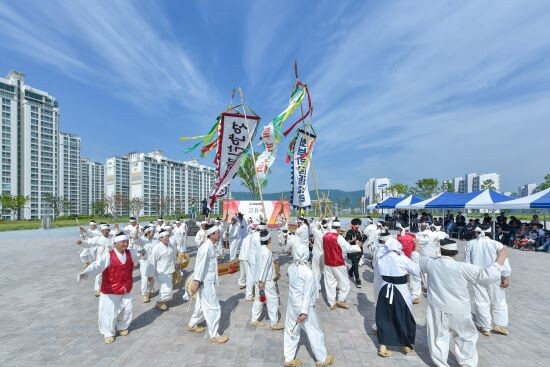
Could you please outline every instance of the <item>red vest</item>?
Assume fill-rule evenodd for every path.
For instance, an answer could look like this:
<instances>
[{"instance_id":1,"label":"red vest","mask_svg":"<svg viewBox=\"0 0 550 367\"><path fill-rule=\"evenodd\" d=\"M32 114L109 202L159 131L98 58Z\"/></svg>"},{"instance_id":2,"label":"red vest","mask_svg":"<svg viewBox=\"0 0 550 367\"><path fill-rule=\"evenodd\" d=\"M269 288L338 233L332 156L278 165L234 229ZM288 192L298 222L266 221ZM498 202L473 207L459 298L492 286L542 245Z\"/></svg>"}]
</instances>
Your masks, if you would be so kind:
<instances>
[{"instance_id":1,"label":"red vest","mask_svg":"<svg viewBox=\"0 0 550 367\"><path fill-rule=\"evenodd\" d=\"M338 244L337 239L339 234L334 232L327 232L323 237L323 241L324 259L325 265L334 267L339 266L345 265L345 263L340 245Z\"/></svg>"},{"instance_id":2,"label":"red vest","mask_svg":"<svg viewBox=\"0 0 550 367\"><path fill-rule=\"evenodd\" d=\"M132 289L133 281L132 274L134 266L131 255L130 250L125 250L126 257L126 261L123 265L115 253L115 249L109 252L110 260L110 264L102 273L101 293L106 294L128 294Z\"/></svg>"}]
</instances>

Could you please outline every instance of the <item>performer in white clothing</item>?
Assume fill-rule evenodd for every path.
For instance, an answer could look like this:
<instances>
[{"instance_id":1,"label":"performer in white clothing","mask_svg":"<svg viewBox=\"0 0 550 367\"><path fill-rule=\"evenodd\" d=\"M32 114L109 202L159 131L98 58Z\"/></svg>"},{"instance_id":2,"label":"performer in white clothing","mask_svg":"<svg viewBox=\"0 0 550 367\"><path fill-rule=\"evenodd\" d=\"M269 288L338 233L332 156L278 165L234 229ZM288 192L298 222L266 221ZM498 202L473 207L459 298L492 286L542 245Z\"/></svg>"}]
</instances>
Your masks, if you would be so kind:
<instances>
[{"instance_id":1,"label":"performer in white clothing","mask_svg":"<svg viewBox=\"0 0 550 367\"><path fill-rule=\"evenodd\" d=\"M436 257L440 256L439 241L436 241L434 233L430 229L428 223L420 223L420 232L415 235L419 243L418 252L420 256ZM427 285L427 276L425 272L421 272L421 281L423 290L426 291Z\"/></svg>"},{"instance_id":2,"label":"performer in white clothing","mask_svg":"<svg viewBox=\"0 0 550 367\"><path fill-rule=\"evenodd\" d=\"M217 226L210 224L206 226L207 241L198 249L193 276L193 283L191 287L192 295L198 292L193 314L189 322L188 329L190 331L199 333L205 331L204 327L197 325L203 321L206 321L211 342L218 344L222 344L228 341L229 337L219 335L218 330L221 314L221 310L216 291L216 285L218 285L218 279L216 253L214 243L219 240L220 234Z\"/></svg>"},{"instance_id":3,"label":"performer in white clothing","mask_svg":"<svg viewBox=\"0 0 550 367\"><path fill-rule=\"evenodd\" d=\"M329 222L324 218L321 222L314 223L312 227L313 242L312 261L311 267L314 275L320 285L322 272L324 272L323 244L323 238L324 234L328 232L328 228ZM321 288L319 285L318 289L321 290Z\"/></svg>"},{"instance_id":4,"label":"performer in white clothing","mask_svg":"<svg viewBox=\"0 0 550 367\"><path fill-rule=\"evenodd\" d=\"M260 231L260 242L261 246L256 250L256 260L254 277L255 285L258 290L258 294L256 297L252 307L251 325L259 327L265 326L263 322L259 321L263 309L263 305L266 304L269 318L271 323L270 330L280 330L284 329L284 325L279 322L279 298L275 279L273 256L269 246L271 242L270 233L266 230Z\"/></svg>"},{"instance_id":5,"label":"performer in white clothing","mask_svg":"<svg viewBox=\"0 0 550 367\"><path fill-rule=\"evenodd\" d=\"M149 255L152 251L153 247L159 242L154 238L155 230L154 226L148 226L144 228L143 237L136 240L135 243L135 248L143 254L143 255L139 260L141 280L141 292L143 299L143 303L147 303L149 302L154 289L154 279L149 280L148 273L149 262L147 260Z\"/></svg>"},{"instance_id":6,"label":"performer in white clothing","mask_svg":"<svg viewBox=\"0 0 550 367\"><path fill-rule=\"evenodd\" d=\"M135 240L139 238L141 230L141 229L137 220L135 217L130 217L130 220L128 225L127 225L122 229L128 237L129 239L129 247L130 249L134 248L135 242Z\"/></svg>"},{"instance_id":7,"label":"performer in white clothing","mask_svg":"<svg viewBox=\"0 0 550 367\"><path fill-rule=\"evenodd\" d=\"M332 222L332 229L323 235L324 269L324 276L325 290L330 307L333 311L337 307L349 309L349 306L345 301L350 289L350 283L343 255L344 252L360 252L361 248L357 245L350 245L339 233L341 225L337 218ZM338 296L336 300L337 291L337 287L339 289Z\"/></svg>"},{"instance_id":8,"label":"performer in white clothing","mask_svg":"<svg viewBox=\"0 0 550 367\"><path fill-rule=\"evenodd\" d=\"M372 218L368 218L368 224L365 229L365 233L367 236L366 246L364 258L372 258L373 252L373 248L378 242L378 235L380 232L380 230L378 226L374 224Z\"/></svg>"},{"instance_id":9,"label":"performer in white clothing","mask_svg":"<svg viewBox=\"0 0 550 367\"><path fill-rule=\"evenodd\" d=\"M426 315L428 344L432 361L437 367L449 367L447 361L449 349L453 350L459 366L474 367L478 365L478 359L476 347L478 336L476 327L472 320L470 298L468 284L479 284L486 285L499 281L504 263L507 257L507 250L503 247L497 254L496 262L484 268L472 264L468 264L456 261L455 258L458 253L456 242L441 246L441 257L434 258L423 255L420 260L420 266L422 271L427 273L428 289L427 298L428 304ZM454 346L450 344L453 339Z\"/></svg>"},{"instance_id":10,"label":"performer in white clothing","mask_svg":"<svg viewBox=\"0 0 550 367\"><path fill-rule=\"evenodd\" d=\"M81 240L88 240L94 237L101 235L100 229L97 229L97 223L93 220L89 222L88 230L83 228L84 227L80 227L80 234ZM84 245L80 254L80 258L84 268L88 266L91 263L95 261L95 254L90 247Z\"/></svg>"},{"instance_id":11,"label":"performer in white clothing","mask_svg":"<svg viewBox=\"0 0 550 367\"><path fill-rule=\"evenodd\" d=\"M176 222L176 226L173 230L173 234L175 238L176 244L176 248L178 252L187 252L187 246L186 248L187 239L187 226L185 222L184 223L183 218L180 217Z\"/></svg>"},{"instance_id":12,"label":"performer in white clothing","mask_svg":"<svg viewBox=\"0 0 550 367\"><path fill-rule=\"evenodd\" d=\"M329 366L334 362L334 358L332 354L327 353L324 334L320 325L315 306L316 300L318 296L318 281L308 265L309 251L309 247L298 245L294 252L293 262L288 268L289 285L284 337L284 367L290 367L301 366L302 362L298 359L295 359L297 348L300 338L300 331L303 330L306 334L313 353L317 362L316 366Z\"/></svg>"},{"instance_id":13,"label":"performer in white clothing","mask_svg":"<svg viewBox=\"0 0 550 367\"><path fill-rule=\"evenodd\" d=\"M96 260L100 258L103 254L108 252L113 249L114 245L113 240L114 236L111 232L109 224L101 223L100 226L101 235L84 240L77 241L77 245L78 244L90 249L90 253L93 254ZM100 293L101 279L102 274L97 274L94 284L95 296L99 297Z\"/></svg>"},{"instance_id":14,"label":"performer in white clothing","mask_svg":"<svg viewBox=\"0 0 550 367\"><path fill-rule=\"evenodd\" d=\"M252 298L252 284L250 284L250 287L247 287L247 279L251 276L249 266L248 260L251 238L256 226L252 224L249 227L249 231L246 237L242 240L241 248L239 252L240 274L238 281L239 288L242 289L247 288L245 298Z\"/></svg>"},{"instance_id":15,"label":"performer in white clothing","mask_svg":"<svg viewBox=\"0 0 550 367\"><path fill-rule=\"evenodd\" d=\"M248 270L246 284L246 292L247 296L245 298L246 301L254 301L254 293L258 297L256 284L255 280L256 268L256 262L257 258L256 255L260 248L260 231L267 230L265 223L260 223L256 228L256 230L251 233L249 246L248 249Z\"/></svg>"},{"instance_id":16,"label":"performer in white clothing","mask_svg":"<svg viewBox=\"0 0 550 367\"><path fill-rule=\"evenodd\" d=\"M511 268L507 258L501 275L501 279L493 283L487 285L473 284L476 318L476 323L480 332L485 336L489 336L492 328L497 334L508 335L508 308L504 289L508 287ZM494 262L498 251L503 248L503 244L488 237L478 226L474 232L475 239L468 241L465 250L465 262L469 263L482 267L488 266Z\"/></svg>"},{"instance_id":17,"label":"performer in white clothing","mask_svg":"<svg viewBox=\"0 0 550 367\"><path fill-rule=\"evenodd\" d=\"M151 252L148 256L148 263L149 261L148 271L149 281L154 279L159 289L159 300L156 304L156 306L159 310L164 311L168 309L166 302L172 298L173 282L173 274L175 270L176 258L176 250L170 242L170 232L165 230L164 230L159 233L159 242L155 244Z\"/></svg>"},{"instance_id":18,"label":"performer in white clothing","mask_svg":"<svg viewBox=\"0 0 550 367\"><path fill-rule=\"evenodd\" d=\"M231 218L231 222L229 225L228 234L228 238L230 253L229 259L230 261L234 260L237 256L237 252L239 248L239 228L238 219L236 215Z\"/></svg>"},{"instance_id":19,"label":"performer in white clothing","mask_svg":"<svg viewBox=\"0 0 550 367\"><path fill-rule=\"evenodd\" d=\"M215 245L217 252L218 259L219 258L223 258L224 254L223 244L225 235L224 226L220 218L216 218L214 222L220 232L220 238Z\"/></svg>"},{"instance_id":20,"label":"performer in white clothing","mask_svg":"<svg viewBox=\"0 0 550 367\"><path fill-rule=\"evenodd\" d=\"M156 224L155 229L156 234L160 233L162 230L163 225L164 227L164 219L161 217L159 217Z\"/></svg>"},{"instance_id":21,"label":"performer in white clothing","mask_svg":"<svg viewBox=\"0 0 550 367\"><path fill-rule=\"evenodd\" d=\"M404 353L410 353L414 347L416 331L416 323L413 316L412 307L412 298L408 286L408 275L420 275L419 265L413 262L403 253L401 243L391 236L388 231L380 234L380 238L386 238L376 255L375 276L380 278L376 306L376 320L378 340L380 345L378 355L385 357L389 357L391 353L386 346L401 346Z\"/></svg>"},{"instance_id":22,"label":"performer in white clothing","mask_svg":"<svg viewBox=\"0 0 550 367\"><path fill-rule=\"evenodd\" d=\"M197 223L200 227L199 232L198 230L195 236L195 241L197 248L201 246L206 240L205 227L206 226L208 222L206 221L197 222Z\"/></svg>"},{"instance_id":23,"label":"performer in white clothing","mask_svg":"<svg viewBox=\"0 0 550 367\"><path fill-rule=\"evenodd\" d=\"M128 335L128 329L132 320L132 297L130 293L132 289L133 282L132 275L134 264L139 261L138 253L134 250L128 250L129 241L127 235L121 232L114 237L114 248L101 254L97 259L82 272L78 274L77 281L102 274L101 289L101 295L99 300L98 317L98 324L100 332L103 336L106 344L112 344L115 340L115 336L117 332L122 336Z\"/></svg>"}]
</instances>

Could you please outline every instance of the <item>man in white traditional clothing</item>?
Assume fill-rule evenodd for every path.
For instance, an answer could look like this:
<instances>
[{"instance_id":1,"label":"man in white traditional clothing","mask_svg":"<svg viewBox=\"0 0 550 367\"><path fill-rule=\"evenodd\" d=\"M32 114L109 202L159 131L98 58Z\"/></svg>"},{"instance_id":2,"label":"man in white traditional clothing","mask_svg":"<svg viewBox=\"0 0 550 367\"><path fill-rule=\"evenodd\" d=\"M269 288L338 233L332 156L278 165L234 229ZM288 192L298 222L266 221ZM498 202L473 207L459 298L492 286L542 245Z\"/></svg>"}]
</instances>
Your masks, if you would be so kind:
<instances>
[{"instance_id":1,"label":"man in white traditional clothing","mask_svg":"<svg viewBox=\"0 0 550 367\"><path fill-rule=\"evenodd\" d=\"M327 297L331 310L333 310L337 307L348 309L349 305L345 301L350 289L350 282L348 276L343 253L356 252L360 252L361 248L357 245L350 245L339 233L341 225L337 218L333 221L331 230L324 234L323 238L324 268L324 280ZM338 298L336 300L337 292L338 287Z\"/></svg>"},{"instance_id":2,"label":"man in white traditional clothing","mask_svg":"<svg viewBox=\"0 0 550 367\"><path fill-rule=\"evenodd\" d=\"M253 222L247 223L247 222L244 218L243 214L242 213L238 213L239 234L238 241L238 246L236 250L236 252L238 252L239 251L243 240L246 236L248 233L248 226ZM237 253L234 254L236 255L233 258L233 259L237 257Z\"/></svg>"},{"instance_id":3,"label":"man in white traditional clothing","mask_svg":"<svg viewBox=\"0 0 550 367\"><path fill-rule=\"evenodd\" d=\"M293 254L293 262L288 268L289 285L288 290L288 301L286 315L284 338L284 367L292 367L301 366L302 362L298 359L295 359L297 348L300 338L300 331L303 330L306 334L313 353L317 361L316 366L330 366L334 361L334 355L327 353L324 334L321 328L315 307L316 300L318 296L318 281L308 265L309 253L309 248L302 245L297 245Z\"/></svg>"},{"instance_id":4,"label":"man in white traditional clothing","mask_svg":"<svg viewBox=\"0 0 550 367\"><path fill-rule=\"evenodd\" d=\"M491 330L499 334L505 335L509 335L508 324L508 308L504 289L508 287L511 273L511 267L507 258L501 276L501 278L497 281L487 285L473 284L476 318L476 323L480 332L485 336L489 336ZM486 236L484 231L481 228L477 227L474 232L475 239L468 241L465 250L465 262L469 263L482 267L486 267L494 263L498 251L503 248L503 244Z\"/></svg>"},{"instance_id":5,"label":"man in white traditional clothing","mask_svg":"<svg viewBox=\"0 0 550 367\"><path fill-rule=\"evenodd\" d=\"M420 224L420 232L416 234L417 241L419 242L418 253L419 251L420 256L435 257L441 256L440 255L439 241L436 241L434 233L430 229L429 223L424 222ZM421 281L423 290L426 291L427 285L427 276L425 272L421 272Z\"/></svg>"},{"instance_id":6,"label":"man in white traditional clothing","mask_svg":"<svg viewBox=\"0 0 550 367\"><path fill-rule=\"evenodd\" d=\"M187 226L185 222L184 223L183 218L180 217L176 222L175 225L173 232L176 244L176 248L178 252L187 252L186 241L187 243Z\"/></svg>"},{"instance_id":7,"label":"man in white traditional clothing","mask_svg":"<svg viewBox=\"0 0 550 367\"><path fill-rule=\"evenodd\" d=\"M285 224L278 229L278 245L284 248L286 245L287 240L288 236L288 226Z\"/></svg>"},{"instance_id":8,"label":"man in white traditional clothing","mask_svg":"<svg viewBox=\"0 0 550 367\"><path fill-rule=\"evenodd\" d=\"M113 239L115 235L111 234L110 225L105 223L101 223L100 226L101 235L84 240L80 240L76 242L79 245L81 245L86 248L90 249L90 253L95 255L94 257L97 261L103 254L108 252L113 249L114 245ZM100 296L100 292L101 280L102 274L97 274L94 285L95 294L96 298Z\"/></svg>"},{"instance_id":9,"label":"man in white traditional clothing","mask_svg":"<svg viewBox=\"0 0 550 367\"><path fill-rule=\"evenodd\" d=\"M129 241L127 236L124 232L120 232L114 238L114 248L103 253L89 266L77 276L77 281L102 274L101 281L101 294L99 299L98 318L98 324L100 333L104 336L104 343L109 344L114 343L117 332L120 336L124 336L128 335L128 329L132 320L132 298L131 293L133 282L132 274L135 263L139 261L138 253L134 250L128 250Z\"/></svg>"},{"instance_id":10,"label":"man in white traditional clothing","mask_svg":"<svg viewBox=\"0 0 550 367\"><path fill-rule=\"evenodd\" d=\"M397 223L397 227L400 231L397 236L397 240L401 243L404 254L417 264L419 264L420 254L416 250L417 246L416 245L417 242L415 234L410 233L410 227L402 227L400 223ZM421 284L421 274L419 273L417 274L410 274L409 279L409 289L412 295L412 301L414 305L420 303L420 298L422 293Z\"/></svg>"},{"instance_id":11,"label":"man in white traditional clothing","mask_svg":"<svg viewBox=\"0 0 550 367\"><path fill-rule=\"evenodd\" d=\"M277 292L277 288L275 280L274 262L272 253L269 246L271 242L271 236L267 230L260 231L260 247L256 253L256 261L254 279L256 288L259 290L252 307L251 320L250 325L258 327L262 327L266 325L259 320L265 303L269 318L271 322L269 328L272 330L280 330L284 329L284 325L279 322L279 297Z\"/></svg>"},{"instance_id":12,"label":"man in white traditional clothing","mask_svg":"<svg viewBox=\"0 0 550 367\"><path fill-rule=\"evenodd\" d=\"M250 241L248 249L248 270L246 284L246 292L247 296L245 298L246 301L254 301L255 297L253 296L254 294L258 297L255 277L256 271L256 263L257 259L256 255L259 251L261 246L260 241L260 232L268 229L266 223L261 223L255 227L257 228L250 234Z\"/></svg>"},{"instance_id":13,"label":"man in white traditional clothing","mask_svg":"<svg viewBox=\"0 0 550 367\"><path fill-rule=\"evenodd\" d=\"M97 222L93 220L89 222L88 230L80 226L80 234L81 240L85 241L95 237L101 235L100 229L97 229ZM80 259L83 264L83 268L87 267L89 264L95 261L95 254L90 247L84 245L80 255Z\"/></svg>"},{"instance_id":14,"label":"man in white traditional clothing","mask_svg":"<svg viewBox=\"0 0 550 367\"><path fill-rule=\"evenodd\" d=\"M154 279L150 279L148 276L148 268L149 266L148 257L155 245L157 244L158 240L154 238L155 231L155 227L151 226L144 227L143 236L135 241L135 247L142 255L139 260L141 281L141 292L143 299L143 303L148 303L152 295L154 288Z\"/></svg>"},{"instance_id":15,"label":"man in white traditional clothing","mask_svg":"<svg viewBox=\"0 0 550 367\"><path fill-rule=\"evenodd\" d=\"M474 265L456 261L455 259L458 253L457 244L453 242L441 246L441 257L421 256L420 265L422 271L427 273L428 288L427 297L428 304L426 314L428 344L432 361L437 367L449 367L447 361L449 349L453 350L459 366L475 367L478 363L478 357L476 347L478 332L471 316L471 306L468 285L473 284L487 285L498 281L504 268L504 264L507 257L507 251L505 247L498 251L495 262L484 268ZM450 345L452 340L455 345Z\"/></svg>"},{"instance_id":16,"label":"man in white traditional clothing","mask_svg":"<svg viewBox=\"0 0 550 367\"><path fill-rule=\"evenodd\" d=\"M229 259L230 261L234 260L237 256L237 252L239 248L239 230L238 217L234 214L231 219L231 223L229 225L228 234L228 238L230 254Z\"/></svg>"},{"instance_id":17,"label":"man in white traditional clothing","mask_svg":"<svg viewBox=\"0 0 550 367\"><path fill-rule=\"evenodd\" d=\"M377 245L378 243L378 234L380 233L380 229L378 227L374 222L372 218L368 218L368 224L365 229L365 233L367 236L366 246L364 258L372 258L373 252L373 247Z\"/></svg>"},{"instance_id":18,"label":"man in white traditional clothing","mask_svg":"<svg viewBox=\"0 0 550 367\"><path fill-rule=\"evenodd\" d=\"M191 288L192 295L198 292L194 311L188 325L188 330L193 332L200 333L204 332L205 328L197 324L206 321L211 343L222 344L228 341L229 337L219 335L218 330L221 313L221 309L216 292L216 285L218 285L218 270L214 243L219 240L220 234L217 226L210 224L206 228L206 232L207 240L197 251L196 259Z\"/></svg>"},{"instance_id":19,"label":"man in white traditional clothing","mask_svg":"<svg viewBox=\"0 0 550 367\"><path fill-rule=\"evenodd\" d=\"M223 258L224 254L223 243L225 235L224 228L225 230L224 225L219 217L215 219L215 224L220 232L220 238L215 245L216 247L217 253L219 258Z\"/></svg>"},{"instance_id":20,"label":"man in white traditional clothing","mask_svg":"<svg viewBox=\"0 0 550 367\"><path fill-rule=\"evenodd\" d=\"M208 222L206 221L197 222L197 223L200 227L199 232L198 230L195 236L195 241L197 248L201 246L206 240L205 226L206 226Z\"/></svg>"},{"instance_id":21,"label":"man in white traditional clothing","mask_svg":"<svg viewBox=\"0 0 550 367\"><path fill-rule=\"evenodd\" d=\"M312 261L312 265L311 263L313 273L316 279L319 283L319 292L321 289L320 285L321 279L321 275L324 270L323 245L323 238L324 234L328 232L329 223L325 218L321 222L314 223L312 227L313 242Z\"/></svg>"},{"instance_id":22,"label":"man in white traditional clothing","mask_svg":"<svg viewBox=\"0 0 550 367\"><path fill-rule=\"evenodd\" d=\"M441 244L443 240L444 240L450 237L449 236L446 232L441 230L442 227L437 225L432 224L431 227L432 231L432 235L435 243L438 248L438 252ZM439 257L440 253L438 253Z\"/></svg>"},{"instance_id":23,"label":"man in white traditional clothing","mask_svg":"<svg viewBox=\"0 0 550 367\"><path fill-rule=\"evenodd\" d=\"M161 217L160 216L157 220L156 226L155 229L156 234L160 233L162 230L163 225L164 227L164 219Z\"/></svg>"},{"instance_id":24,"label":"man in white traditional clothing","mask_svg":"<svg viewBox=\"0 0 550 367\"><path fill-rule=\"evenodd\" d=\"M130 249L134 248L135 242L138 238L139 238L141 229L137 220L135 217L130 217L129 224L124 227L122 229L126 234L129 238L129 247Z\"/></svg>"},{"instance_id":25,"label":"man in white traditional clothing","mask_svg":"<svg viewBox=\"0 0 550 367\"><path fill-rule=\"evenodd\" d=\"M250 244L252 235L254 233L256 226L252 223L249 227L249 231L247 235L243 240L239 254L240 271L240 275L238 281L239 288L242 289L246 288L245 298L249 298L253 297L252 290L253 286L253 282L246 282L251 277L248 260ZM249 287L246 286L251 283Z\"/></svg>"},{"instance_id":26,"label":"man in white traditional clothing","mask_svg":"<svg viewBox=\"0 0 550 367\"><path fill-rule=\"evenodd\" d=\"M297 228L295 232L295 236L299 239L302 244L309 248L310 230L309 223L306 218L305 218L301 216L297 218Z\"/></svg>"},{"instance_id":27,"label":"man in white traditional clothing","mask_svg":"<svg viewBox=\"0 0 550 367\"><path fill-rule=\"evenodd\" d=\"M148 274L150 282L154 279L159 289L159 300L156 304L156 306L159 310L164 311L168 309L166 302L172 299L173 283L173 274L175 270L176 258L176 250L170 242L170 231L163 230L158 234L159 240L153 248L148 256Z\"/></svg>"},{"instance_id":28,"label":"man in white traditional clothing","mask_svg":"<svg viewBox=\"0 0 550 367\"><path fill-rule=\"evenodd\" d=\"M377 283L376 319L377 333L379 344L378 356L389 357L391 353L387 346L400 346L405 354L410 352L414 349L416 326L412 311L412 298L408 286L408 275L420 275L419 265L413 262L403 253L401 243L391 236L389 232L384 232L379 235L382 245L376 253L375 264L375 276L379 279Z\"/></svg>"}]
</instances>

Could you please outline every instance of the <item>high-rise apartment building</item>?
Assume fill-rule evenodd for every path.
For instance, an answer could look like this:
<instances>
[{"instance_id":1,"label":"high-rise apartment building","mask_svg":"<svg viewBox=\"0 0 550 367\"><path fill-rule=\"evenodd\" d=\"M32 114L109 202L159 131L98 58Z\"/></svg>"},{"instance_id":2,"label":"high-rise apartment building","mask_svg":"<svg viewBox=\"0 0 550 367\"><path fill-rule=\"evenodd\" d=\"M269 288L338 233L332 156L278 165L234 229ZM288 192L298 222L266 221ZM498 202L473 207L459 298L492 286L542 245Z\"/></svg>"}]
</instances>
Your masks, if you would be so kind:
<instances>
[{"instance_id":1,"label":"high-rise apartment building","mask_svg":"<svg viewBox=\"0 0 550 367\"><path fill-rule=\"evenodd\" d=\"M481 174L473 173L469 173L462 177L456 177L450 180L453 185L454 191L460 193L466 193L483 190L488 184L496 191L500 191L500 175L496 173L489 173Z\"/></svg>"},{"instance_id":2,"label":"high-rise apartment building","mask_svg":"<svg viewBox=\"0 0 550 367\"><path fill-rule=\"evenodd\" d=\"M518 190L518 196L520 197L524 197L530 195L534 193L537 187L537 184L535 183L530 183L532 184L527 184L519 187Z\"/></svg>"},{"instance_id":3,"label":"high-rise apartment building","mask_svg":"<svg viewBox=\"0 0 550 367\"><path fill-rule=\"evenodd\" d=\"M367 205L375 203L381 200L386 199L388 195L385 192L385 188L390 185L390 178L370 178L365 185L365 198L364 202L366 206Z\"/></svg>"},{"instance_id":4,"label":"high-rise apartment building","mask_svg":"<svg viewBox=\"0 0 550 367\"><path fill-rule=\"evenodd\" d=\"M64 198L69 205L63 209L61 214L66 215L77 215L80 213L81 197L81 138L77 135L61 132L59 134L59 175L58 196Z\"/></svg>"},{"instance_id":5,"label":"high-rise apartment building","mask_svg":"<svg viewBox=\"0 0 550 367\"><path fill-rule=\"evenodd\" d=\"M54 97L50 96L47 92L25 85L24 74L12 70L5 78L0 78L0 92L2 100L2 187L2 191L14 195L30 196L30 200L19 216L25 219L35 219L51 212L50 204L44 199L46 194L57 195L59 169L58 164L59 114L59 107Z\"/></svg>"},{"instance_id":6,"label":"high-rise apartment building","mask_svg":"<svg viewBox=\"0 0 550 367\"><path fill-rule=\"evenodd\" d=\"M100 163L94 162L87 158L81 158L80 181L81 188L80 203L80 214L93 214L93 204L99 200L104 199L104 166Z\"/></svg>"},{"instance_id":7,"label":"high-rise apartment building","mask_svg":"<svg viewBox=\"0 0 550 367\"><path fill-rule=\"evenodd\" d=\"M106 200L112 203L112 207L108 208L108 212L121 216L129 214L128 206L129 196L129 162L128 158L132 153L118 157L111 157L106 159L104 182L105 187L104 191Z\"/></svg>"}]
</instances>

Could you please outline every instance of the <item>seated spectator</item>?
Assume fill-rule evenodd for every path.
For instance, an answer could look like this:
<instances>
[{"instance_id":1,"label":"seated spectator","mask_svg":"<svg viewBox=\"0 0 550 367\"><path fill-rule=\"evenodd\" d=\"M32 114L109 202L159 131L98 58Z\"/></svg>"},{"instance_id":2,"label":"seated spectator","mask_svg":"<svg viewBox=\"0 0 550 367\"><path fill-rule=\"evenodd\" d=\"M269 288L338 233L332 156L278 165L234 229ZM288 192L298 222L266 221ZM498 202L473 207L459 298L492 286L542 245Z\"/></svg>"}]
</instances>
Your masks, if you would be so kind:
<instances>
[{"instance_id":1,"label":"seated spectator","mask_svg":"<svg viewBox=\"0 0 550 367\"><path fill-rule=\"evenodd\" d=\"M469 241L469 240L473 239L474 235L474 231L477 226L474 220L473 219L469 219L469 221L467 225L463 229L461 234L459 234L459 237L461 237L465 240Z\"/></svg>"},{"instance_id":2,"label":"seated spectator","mask_svg":"<svg viewBox=\"0 0 550 367\"><path fill-rule=\"evenodd\" d=\"M536 251L548 252L550 248L550 234L546 233L544 238L542 240L542 245L537 248Z\"/></svg>"},{"instance_id":3,"label":"seated spectator","mask_svg":"<svg viewBox=\"0 0 550 367\"><path fill-rule=\"evenodd\" d=\"M540 224L540 222L539 218L537 214L534 214L531 221L530 220L530 224L531 228L534 224Z\"/></svg>"},{"instance_id":4,"label":"seated spectator","mask_svg":"<svg viewBox=\"0 0 550 367\"><path fill-rule=\"evenodd\" d=\"M526 223L522 223L521 227L517 230L514 236L513 243L513 247L515 248L524 249L525 246L527 242L526 238L528 234L528 226Z\"/></svg>"},{"instance_id":5,"label":"seated spectator","mask_svg":"<svg viewBox=\"0 0 550 367\"><path fill-rule=\"evenodd\" d=\"M446 226L445 230L449 235L454 231L456 227L456 223L454 222L454 218L451 214L449 221L447 222L446 220L445 224Z\"/></svg>"},{"instance_id":6,"label":"seated spectator","mask_svg":"<svg viewBox=\"0 0 550 367\"><path fill-rule=\"evenodd\" d=\"M464 216L463 216L461 211L459 211L455 219L455 221L458 227L465 227L466 225L466 220Z\"/></svg>"},{"instance_id":7,"label":"seated spectator","mask_svg":"<svg viewBox=\"0 0 550 367\"><path fill-rule=\"evenodd\" d=\"M497 222L502 222L502 221L506 222L507 221L507 217L505 216L505 212L503 211L502 210L498 217L496 217Z\"/></svg>"},{"instance_id":8,"label":"seated spectator","mask_svg":"<svg viewBox=\"0 0 550 367\"><path fill-rule=\"evenodd\" d=\"M497 222L496 230L497 232L497 240L502 243L508 246L510 245L510 228L505 219L501 218L501 221Z\"/></svg>"},{"instance_id":9,"label":"seated spectator","mask_svg":"<svg viewBox=\"0 0 550 367\"><path fill-rule=\"evenodd\" d=\"M492 220L488 213L485 213L483 219L482 223L483 225L487 225L492 224Z\"/></svg>"}]
</instances>

